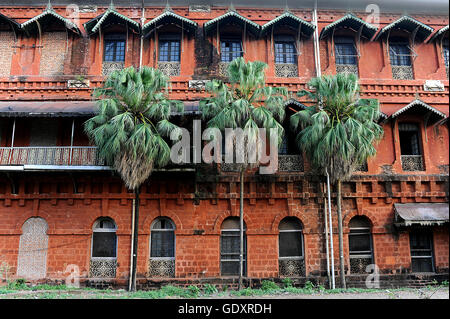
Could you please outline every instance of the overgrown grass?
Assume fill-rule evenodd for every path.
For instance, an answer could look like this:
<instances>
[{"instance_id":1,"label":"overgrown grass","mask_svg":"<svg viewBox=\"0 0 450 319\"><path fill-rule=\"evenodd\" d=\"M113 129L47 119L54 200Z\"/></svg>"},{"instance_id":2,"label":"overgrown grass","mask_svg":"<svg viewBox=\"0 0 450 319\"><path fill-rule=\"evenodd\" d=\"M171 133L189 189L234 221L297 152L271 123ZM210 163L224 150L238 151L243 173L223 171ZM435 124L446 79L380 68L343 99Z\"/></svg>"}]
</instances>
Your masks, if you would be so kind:
<instances>
[{"instance_id":1,"label":"overgrown grass","mask_svg":"<svg viewBox=\"0 0 450 319\"><path fill-rule=\"evenodd\" d=\"M311 282L306 282L303 288L293 287L291 280L283 280L281 287L272 281L264 280L261 284L261 288L256 289L252 288L247 288L237 291L229 290L224 287L220 293L215 286L210 284L205 284L201 289L196 286L190 286L183 288L170 285L164 286L159 289L146 291L128 292L124 290L100 290L92 288L72 288L65 285L52 285L44 284L33 286L26 285L25 281L19 279L12 282L9 282L7 286L0 287L0 298L12 293L15 298L63 299L70 298L111 299L153 299L176 298L191 299L202 297L232 297L261 296L265 295L273 296L291 294L296 295L300 294L309 295L315 294L319 295L326 294L355 293L386 293L392 298L397 298L396 293L402 291L409 291L418 293L418 297L428 299L431 295L424 292L433 293L442 288L448 289L448 282L444 282L440 285L424 287L420 289L408 288L384 289L350 288L344 289L327 289L320 285L315 285Z\"/></svg>"}]
</instances>

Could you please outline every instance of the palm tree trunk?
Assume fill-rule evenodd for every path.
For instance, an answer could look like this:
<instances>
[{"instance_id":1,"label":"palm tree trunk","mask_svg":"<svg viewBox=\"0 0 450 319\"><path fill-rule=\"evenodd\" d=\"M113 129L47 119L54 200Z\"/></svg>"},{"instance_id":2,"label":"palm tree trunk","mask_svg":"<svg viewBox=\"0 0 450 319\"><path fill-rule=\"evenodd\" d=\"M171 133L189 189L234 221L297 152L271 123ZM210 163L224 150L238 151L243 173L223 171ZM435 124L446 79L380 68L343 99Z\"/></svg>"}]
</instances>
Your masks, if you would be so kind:
<instances>
[{"instance_id":1,"label":"palm tree trunk","mask_svg":"<svg viewBox=\"0 0 450 319\"><path fill-rule=\"evenodd\" d=\"M133 254L132 258L133 260L133 264L131 276L131 291L136 291L136 271L137 267L136 263L137 261L138 239L138 233L139 223L138 225L139 217L139 207L140 203L139 198L140 200L139 193L140 195L139 187L137 187L134 192L135 194L135 205L134 210L135 208L134 223L133 245Z\"/></svg>"},{"instance_id":2,"label":"palm tree trunk","mask_svg":"<svg viewBox=\"0 0 450 319\"><path fill-rule=\"evenodd\" d=\"M242 169L240 173L240 247L239 268L239 280L238 287L239 291L242 287L243 267L243 253L244 249L243 226L243 213L244 191L244 169Z\"/></svg>"},{"instance_id":3,"label":"palm tree trunk","mask_svg":"<svg viewBox=\"0 0 450 319\"><path fill-rule=\"evenodd\" d=\"M338 221L339 243L339 252L340 270L340 274L341 288L346 288L345 275L344 261L343 242L343 236L342 217L341 196L341 180L337 180L337 209Z\"/></svg>"}]
</instances>

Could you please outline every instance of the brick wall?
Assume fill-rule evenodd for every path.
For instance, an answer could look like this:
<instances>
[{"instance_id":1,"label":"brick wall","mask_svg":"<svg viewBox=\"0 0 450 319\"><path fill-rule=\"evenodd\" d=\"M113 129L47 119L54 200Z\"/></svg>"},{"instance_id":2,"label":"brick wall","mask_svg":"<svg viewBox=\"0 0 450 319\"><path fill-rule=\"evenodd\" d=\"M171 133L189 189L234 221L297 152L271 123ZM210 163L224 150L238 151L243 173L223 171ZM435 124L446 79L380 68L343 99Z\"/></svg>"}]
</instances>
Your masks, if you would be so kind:
<instances>
[{"instance_id":1,"label":"brick wall","mask_svg":"<svg viewBox=\"0 0 450 319\"><path fill-rule=\"evenodd\" d=\"M67 35L66 32L45 32L42 37L42 46L40 68L40 75L59 75L63 74L64 68L64 62L66 54L66 49L67 43L66 39Z\"/></svg>"},{"instance_id":2,"label":"brick wall","mask_svg":"<svg viewBox=\"0 0 450 319\"><path fill-rule=\"evenodd\" d=\"M13 49L12 47L14 43L14 35L12 32L6 31L0 31L0 77L5 76L9 76L10 74L11 66L11 62L13 54Z\"/></svg>"}]
</instances>

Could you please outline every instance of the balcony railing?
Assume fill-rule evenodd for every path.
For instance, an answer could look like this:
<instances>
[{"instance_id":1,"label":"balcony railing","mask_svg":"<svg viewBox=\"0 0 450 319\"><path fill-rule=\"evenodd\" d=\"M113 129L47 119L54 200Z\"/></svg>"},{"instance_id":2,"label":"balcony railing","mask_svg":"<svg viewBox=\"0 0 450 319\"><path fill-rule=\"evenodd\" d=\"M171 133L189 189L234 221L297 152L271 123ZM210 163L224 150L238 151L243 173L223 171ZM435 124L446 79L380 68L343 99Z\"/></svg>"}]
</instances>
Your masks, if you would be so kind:
<instances>
[{"instance_id":1,"label":"balcony railing","mask_svg":"<svg viewBox=\"0 0 450 319\"><path fill-rule=\"evenodd\" d=\"M81 146L72 147L67 147L0 147L0 165L36 165L71 166L104 166L103 162L98 156L96 147L86 146Z\"/></svg>"},{"instance_id":2,"label":"balcony railing","mask_svg":"<svg viewBox=\"0 0 450 319\"><path fill-rule=\"evenodd\" d=\"M423 155L401 155L401 157L402 167L403 171L424 171L423 159Z\"/></svg>"}]
</instances>

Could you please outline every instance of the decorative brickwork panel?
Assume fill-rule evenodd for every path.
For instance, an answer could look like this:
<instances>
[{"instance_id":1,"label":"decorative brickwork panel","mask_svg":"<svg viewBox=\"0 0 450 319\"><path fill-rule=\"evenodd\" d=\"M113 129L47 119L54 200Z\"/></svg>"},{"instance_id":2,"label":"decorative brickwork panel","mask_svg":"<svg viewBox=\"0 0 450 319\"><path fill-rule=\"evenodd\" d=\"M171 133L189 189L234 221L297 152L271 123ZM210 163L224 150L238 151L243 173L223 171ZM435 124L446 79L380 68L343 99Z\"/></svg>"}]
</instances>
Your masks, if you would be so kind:
<instances>
[{"instance_id":1,"label":"decorative brickwork panel","mask_svg":"<svg viewBox=\"0 0 450 319\"><path fill-rule=\"evenodd\" d=\"M96 258L92 257L90 261L90 277L93 278L115 278L116 276L117 260L115 259L110 259Z\"/></svg>"},{"instance_id":2,"label":"decorative brickwork panel","mask_svg":"<svg viewBox=\"0 0 450 319\"><path fill-rule=\"evenodd\" d=\"M295 64L275 64L275 73L277 77L286 77L284 78L298 77L298 66Z\"/></svg>"},{"instance_id":3,"label":"decorative brickwork panel","mask_svg":"<svg viewBox=\"0 0 450 319\"><path fill-rule=\"evenodd\" d=\"M423 158L421 155L402 155L401 157L402 165L402 169L405 171L424 171Z\"/></svg>"},{"instance_id":4,"label":"decorative brickwork panel","mask_svg":"<svg viewBox=\"0 0 450 319\"><path fill-rule=\"evenodd\" d=\"M228 62L219 62L218 65L218 73L219 75L224 77L228 77L228 68L230 63Z\"/></svg>"},{"instance_id":5,"label":"decorative brickwork panel","mask_svg":"<svg viewBox=\"0 0 450 319\"><path fill-rule=\"evenodd\" d=\"M279 275L282 276L290 277L301 276L305 276L305 268L304 259L279 259Z\"/></svg>"},{"instance_id":6,"label":"decorative brickwork panel","mask_svg":"<svg viewBox=\"0 0 450 319\"><path fill-rule=\"evenodd\" d=\"M350 272L353 274L365 274L366 272L366 267L371 264L373 263L372 258L368 257L350 257Z\"/></svg>"},{"instance_id":7,"label":"decorative brickwork panel","mask_svg":"<svg viewBox=\"0 0 450 319\"><path fill-rule=\"evenodd\" d=\"M150 259L149 264L149 276L152 277L175 277L175 260Z\"/></svg>"},{"instance_id":8,"label":"decorative brickwork panel","mask_svg":"<svg viewBox=\"0 0 450 319\"><path fill-rule=\"evenodd\" d=\"M162 73L168 77L177 76L181 75L180 74L180 68L181 64L178 62L158 62L158 68Z\"/></svg>"},{"instance_id":9,"label":"decorative brickwork panel","mask_svg":"<svg viewBox=\"0 0 450 319\"><path fill-rule=\"evenodd\" d=\"M48 237L46 233L48 226L46 221L41 218L35 217L27 220L22 227L22 235L20 236L18 261L17 272L17 276L23 278L36 280L37 279L46 278L47 255L48 245Z\"/></svg>"},{"instance_id":10,"label":"decorative brickwork panel","mask_svg":"<svg viewBox=\"0 0 450 319\"><path fill-rule=\"evenodd\" d=\"M12 32L0 31L0 77L4 76L8 76L10 75L11 67L11 62L13 53L14 35Z\"/></svg>"},{"instance_id":11,"label":"decorative brickwork panel","mask_svg":"<svg viewBox=\"0 0 450 319\"><path fill-rule=\"evenodd\" d=\"M102 70L102 74L103 76L107 76L111 74L113 71L118 70L122 70L124 67L124 62L109 62L103 61Z\"/></svg>"},{"instance_id":12,"label":"decorative brickwork panel","mask_svg":"<svg viewBox=\"0 0 450 319\"><path fill-rule=\"evenodd\" d=\"M336 67L336 72L339 73L350 74L354 74L358 76L358 66L354 64L337 64Z\"/></svg>"},{"instance_id":13,"label":"decorative brickwork panel","mask_svg":"<svg viewBox=\"0 0 450 319\"><path fill-rule=\"evenodd\" d=\"M302 156L298 155L279 155L278 160L278 170L282 172L297 171L304 171L304 168Z\"/></svg>"},{"instance_id":14,"label":"decorative brickwork panel","mask_svg":"<svg viewBox=\"0 0 450 319\"><path fill-rule=\"evenodd\" d=\"M66 32L45 32L42 37L42 46L40 68L40 75L62 75L64 72L64 64L67 46L67 36Z\"/></svg>"},{"instance_id":15,"label":"decorative brickwork panel","mask_svg":"<svg viewBox=\"0 0 450 319\"><path fill-rule=\"evenodd\" d=\"M413 80L414 78L413 73L412 66L404 66L406 65L398 66L394 66L393 64L392 69L393 79L408 80Z\"/></svg>"}]
</instances>

